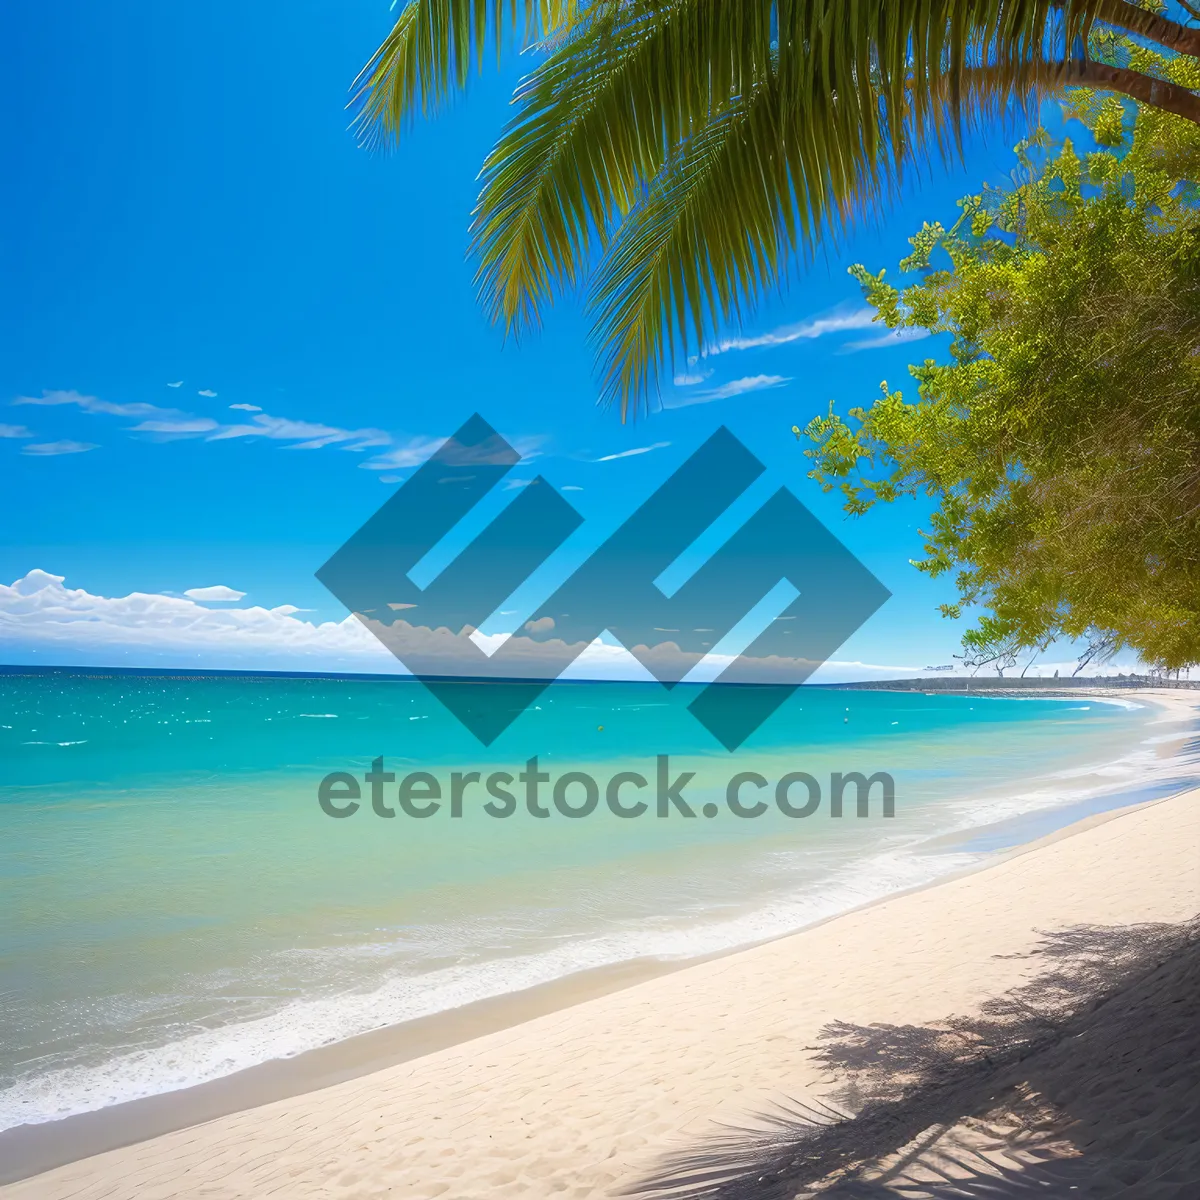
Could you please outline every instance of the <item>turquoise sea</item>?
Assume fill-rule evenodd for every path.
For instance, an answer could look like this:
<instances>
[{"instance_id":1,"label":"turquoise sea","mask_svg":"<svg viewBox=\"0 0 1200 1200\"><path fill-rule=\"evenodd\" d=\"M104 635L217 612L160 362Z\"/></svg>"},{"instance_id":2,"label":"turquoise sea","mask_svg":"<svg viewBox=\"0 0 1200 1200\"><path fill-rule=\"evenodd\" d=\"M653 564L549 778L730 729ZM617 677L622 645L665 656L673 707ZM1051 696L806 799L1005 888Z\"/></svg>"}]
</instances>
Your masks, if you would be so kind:
<instances>
[{"instance_id":1,"label":"turquoise sea","mask_svg":"<svg viewBox=\"0 0 1200 1200\"><path fill-rule=\"evenodd\" d=\"M1063 811L1151 785L1164 773L1151 707L1125 701L1026 699L803 688L735 755L720 749L686 710L690 690L649 684L557 683L490 748L483 748L415 681L278 677L180 677L29 672L0 677L0 1128L48 1120L186 1086L370 1030L592 968L638 958L695 957L782 934L872 899L979 861L996 842L980 831L1017 817ZM482 785L466 790L458 818L447 803L423 820L397 810L397 782L383 789L396 818L377 817L364 783L361 808L349 819L331 819L318 806L319 781L332 771L362 776L379 757L388 773L430 772L448 792L451 772L520 772L534 755L545 773L588 772L603 786L621 770L647 778L648 813L620 820L601 803L585 820L561 816L541 787L549 817L531 816L520 783L512 817L488 816ZM895 817L857 816L852 792L842 819L831 818L826 794L814 815L796 820L773 806L754 820L735 816L724 801L727 781L744 771L774 782L790 772L808 772L826 789L832 771L887 772L895 781ZM668 756L671 776L693 772L682 794L696 816L655 815L657 756Z\"/></svg>"}]
</instances>

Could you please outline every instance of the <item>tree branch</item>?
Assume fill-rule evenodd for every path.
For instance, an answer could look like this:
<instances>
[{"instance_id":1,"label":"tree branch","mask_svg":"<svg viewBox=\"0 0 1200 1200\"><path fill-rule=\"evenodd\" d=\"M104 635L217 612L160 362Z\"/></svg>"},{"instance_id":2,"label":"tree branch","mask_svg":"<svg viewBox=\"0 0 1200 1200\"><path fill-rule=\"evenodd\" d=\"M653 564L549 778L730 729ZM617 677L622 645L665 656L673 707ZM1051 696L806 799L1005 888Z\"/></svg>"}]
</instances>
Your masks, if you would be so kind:
<instances>
[{"instance_id":1,"label":"tree branch","mask_svg":"<svg viewBox=\"0 0 1200 1200\"><path fill-rule=\"evenodd\" d=\"M1168 18L1138 7L1127 0L1102 0L1097 16L1102 21L1154 42L1168 50L1192 57L1200 57L1200 29L1192 29Z\"/></svg>"},{"instance_id":2,"label":"tree branch","mask_svg":"<svg viewBox=\"0 0 1200 1200\"><path fill-rule=\"evenodd\" d=\"M1176 84L1126 68L1090 61L1075 61L1067 63L1030 63L1019 77L1018 86L1021 90L1054 89L1075 86L1117 92L1149 106L1173 113L1200 126L1200 95ZM1012 82L1012 73L993 66L968 68L963 76L982 91Z\"/></svg>"},{"instance_id":3,"label":"tree branch","mask_svg":"<svg viewBox=\"0 0 1200 1200\"><path fill-rule=\"evenodd\" d=\"M1061 83L1066 86L1081 86L1118 92L1147 105L1179 116L1200 126L1200 96L1184 87L1129 69L1090 61L1068 63L1062 72Z\"/></svg>"}]
</instances>

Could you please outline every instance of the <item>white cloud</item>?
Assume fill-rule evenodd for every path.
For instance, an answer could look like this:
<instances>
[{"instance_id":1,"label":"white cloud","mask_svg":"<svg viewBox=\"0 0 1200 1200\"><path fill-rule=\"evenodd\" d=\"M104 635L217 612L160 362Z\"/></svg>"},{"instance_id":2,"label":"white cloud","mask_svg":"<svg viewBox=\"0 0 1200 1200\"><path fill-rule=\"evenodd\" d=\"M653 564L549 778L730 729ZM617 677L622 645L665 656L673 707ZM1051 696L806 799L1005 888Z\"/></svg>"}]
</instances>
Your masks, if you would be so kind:
<instances>
[{"instance_id":1,"label":"white cloud","mask_svg":"<svg viewBox=\"0 0 1200 1200\"><path fill-rule=\"evenodd\" d=\"M323 445L331 441L341 441L351 436L347 430L318 423L270 416L264 412L251 418L253 423L224 426L209 439L213 441L256 436L269 438L274 440L305 441L320 440Z\"/></svg>"},{"instance_id":2,"label":"white cloud","mask_svg":"<svg viewBox=\"0 0 1200 1200\"><path fill-rule=\"evenodd\" d=\"M356 616L319 623L297 618L297 606L208 608L191 598L134 592L122 597L106 597L64 587L64 578L35 568L9 586L0 585L0 644L8 662L198 666L248 669L337 670L404 674L408 673ZM648 672L623 647L597 640L563 674L563 678L648 679ZM926 667L833 660L819 666L812 681L827 683L939 675ZM425 652L445 653L448 670L461 665L461 641L446 631L400 624L400 633L407 645L414 638ZM556 670L561 661L561 643L513 636L520 663L536 666L540 660ZM714 677L731 661L729 656L709 654L689 677L697 681ZM1057 668L1064 677L1075 673L1074 661L1037 663L1028 674L1047 677ZM507 634L475 635L472 640L489 654L511 640ZM767 678L773 670L794 671L796 660L773 659L762 662ZM1106 674L1138 667L1090 664L1082 675ZM968 672L958 663L949 674L965 676Z\"/></svg>"},{"instance_id":3,"label":"white cloud","mask_svg":"<svg viewBox=\"0 0 1200 1200\"><path fill-rule=\"evenodd\" d=\"M533 479L510 479L504 485L503 490L517 490L529 486L536 481Z\"/></svg>"},{"instance_id":4,"label":"white cloud","mask_svg":"<svg viewBox=\"0 0 1200 1200\"><path fill-rule=\"evenodd\" d=\"M183 381L181 379L180 381L172 382L167 383L166 387L167 386L171 388L178 388L182 386Z\"/></svg>"},{"instance_id":5,"label":"white cloud","mask_svg":"<svg viewBox=\"0 0 1200 1200\"><path fill-rule=\"evenodd\" d=\"M671 442L658 442L651 445L635 448L601 457L594 462L607 462L639 455L670 446Z\"/></svg>"},{"instance_id":6,"label":"white cloud","mask_svg":"<svg viewBox=\"0 0 1200 1200\"><path fill-rule=\"evenodd\" d=\"M682 373L674 377L673 384L678 387L687 387L699 384L707 380L712 374L711 370Z\"/></svg>"},{"instance_id":7,"label":"white cloud","mask_svg":"<svg viewBox=\"0 0 1200 1200\"><path fill-rule=\"evenodd\" d=\"M371 470L409 469L420 465L442 445L444 438L414 437L403 443L395 445L385 453L373 457L370 461L359 463L360 467Z\"/></svg>"},{"instance_id":8,"label":"white cloud","mask_svg":"<svg viewBox=\"0 0 1200 1200\"><path fill-rule=\"evenodd\" d=\"M198 395L208 398L215 398L218 394L217 392L209 389L198 390Z\"/></svg>"},{"instance_id":9,"label":"white cloud","mask_svg":"<svg viewBox=\"0 0 1200 1200\"><path fill-rule=\"evenodd\" d=\"M211 431L218 428L218 423L208 418L182 418L177 420L148 420L131 427L131 432L146 432L164 434L189 435Z\"/></svg>"},{"instance_id":10,"label":"white cloud","mask_svg":"<svg viewBox=\"0 0 1200 1200\"><path fill-rule=\"evenodd\" d=\"M710 357L731 351L783 345L798 341L815 339L831 334L872 327L878 314L872 309L864 306L852 307L843 305L801 322L781 327L767 333L750 337L740 336L723 339L705 348L701 357Z\"/></svg>"},{"instance_id":11,"label":"white cloud","mask_svg":"<svg viewBox=\"0 0 1200 1200\"><path fill-rule=\"evenodd\" d=\"M391 438L385 432L375 429L351 430L312 422L276 417L261 412L251 418L251 423L217 427L207 440L214 441L253 437L292 442L288 449L307 450L351 442L356 444L345 448L360 448L390 444Z\"/></svg>"},{"instance_id":12,"label":"white cloud","mask_svg":"<svg viewBox=\"0 0 1200 1200\"><path fill-rule=\"evenodd\" d=\"M755 375L734 380L711 389L688 393L684 396L674 397L664 403L666 408L676 408L711 402L766 389L778 387L790 382L790 378L774 375Z\"/></svg>"},{"instance_id":13,"label":"white cloud","mask_svg":"<svg viewBox=\"0 0 1200 1200\"><path fill-rule=\"evenodd\" d=\"M199 665L248 669L341 670L404 674L408 672L358 617L316 624L298 618L296 606L207 608L191 598L134 592L124 597L107 597L64 587L64 578L34 569L8 587L0 585L0 644L9 662ZM390 632L408 649L445 663L445 673L480 670L480 660L473 650L467 655L462 640L447 630L416 626L398 620L392 628L371 622L385 638ZM563 663L563 643L520 636L474 634L473 643L490 655L508 642L505 663L534 676L545 671L556 673ZM597 641L565 673L565 678L649 678L646 672L624 648Z\"/></svg>"},{"instance_id":14,"label":"white cloud","mask_svg":"<svg viewBox=\"0 0 1200 1200\"><path fill-rule=\"evenodd\" d=\"M581 486L575 485L565 485L560 489L563 491L580 491L584 490Z\"/></svg>"},{"instance_id":15,"label":"white cloud","mask_svg":"<svg viewBox=\"0 0 1200 1200\"><path fill-rule=\"evenodd\" d=\"M74 390L52 390L43 392L41 397L20 396L12 402L16 405L57 406L73 405L89 413L135 418L180 417L189 415L174 409L165 409L153 404L139 402L119 404L82 394Z\"/></svg>"},{"instance_id":16,"label":"white cloud","mask_svg":"<svg viewBox=\"0 0 1200 1200\"><path fill-rule=\"evenodd\" d=\"M98 448L97 444L68 440L61 440L49 443L30 444L23 447L22 454L34 456L54 456L86 452Z\"/></svg>"},{"instance_id":17,"label":"white cloud","mask_svg":"<svg viewBox=\"0 0 1200 1200\"><path fill-rule=\"evenodd\" d=\"M8 438L12 439L21 438L26 438L36 436L26 426L20 425L0 424L0 438Z\"/></svg>"},{"instance_id":18,"label":"white cloud","mask_svg":"<svg viewBox=\"0 0 1200 1200\"><path fill-rule=\"evenodd\" d=\"M189 598L134 592L124 597L107 597L64 587L64 578L34 569L9 587L0 585L0 639L8 661L83 662L151 664L158 663L222 665L254 669L343 669L373 672L403 672L399 664L355 617L318 624L297 618L295 606L209 609Z\"/></svg>"},{"instance_id":19,"label":"white cloud","mask_svg":"<svg viewBox=\"0 0 1200 1200\"><path fill-rule=\"evenodd\" d=\"M403 482L403 477L398 475L381 475L378 477L380 482L387 484L393 484Z\"/></svg>"},{"instance_id":20,"label":"white cloud","mask_svg":"<svg viewBox=\"0 0 1200 1200\"><path fill-rule=\"evenodd\" d=\"M899 328L869 338L847 342L839 349L839 353L848 353L891 346L924 339L930 335L930 331L922 328Z\"/></svg>"},{"instance_id":21,"label":"white cloud","mask_svg":"<svg viewBox=\"0 0 1200 1200\"><path fill-rule=\"evenodd\" d=\"M184 592L184 596L195 601L224 602L236 602L244 597L245 593L223 585L212 586L188 589ZM300 610L292 608L292 612Z\"/></svg>"},{"instance_id":22,"label":"white cloud","mask_svg":"<svg viewBox=\"0 0 1200 1200\"><path fill-rule=\"evenodd\" d=\"M387 451L359 464L364 469L393 471L413 468L422 465L447 439L440 437L414 436L403 442L397 442ZM506 440L518 454L523 462L539 457L545 438L538 436L507 437Z\"/></svg>"},{"instance_id":23,"label":"white cloud","mask_svg":"<svg viewBox=\"0 0 1200 1200\"><path fill-rule=\"evenodd\" d=\"M386 482L399 482L395 471L419 466L443 444L445 438L420 436L400 440L382 429L370 428L349 429L317 422L273 416L262 411L259 406L243 403L229 405L230 409L253 414L245 423L224 424L205 416L147 403L115 403L72 391L46 391L39 397L19 396L14 404L46 406L71 405L86 413L138 419L138 424L125 427L129 433L149 435L147 441L194 437L212 442L256 437L287 444L283 448L291 450L318 450L330 446L354 453L376 451L369 460L358 464L367 469L389 472L393 477ZM524 461L539 456L543 437L527 437L507 439ZM27 453L48 455L97 448L91 443L63 442L47 444L47 448L25 447ZM21 426L0 426L0 429L25 429ZM28 432L7 436L35 436Z\"/></svg>"},{"instance_id":24,"label":"white cloud","mask_svg":"<svg viewBox=\"0 0 1200 1200\"><path fill-rule=\"evenodd\" d=\"M348 452L359 452L384 446L391 446L394 438L380 430L361 430L354 433L354 439L351 444L341 445L341 449ZM310 447L296 447L300 448L312 448Z\"/></svg>"}]
</instances>

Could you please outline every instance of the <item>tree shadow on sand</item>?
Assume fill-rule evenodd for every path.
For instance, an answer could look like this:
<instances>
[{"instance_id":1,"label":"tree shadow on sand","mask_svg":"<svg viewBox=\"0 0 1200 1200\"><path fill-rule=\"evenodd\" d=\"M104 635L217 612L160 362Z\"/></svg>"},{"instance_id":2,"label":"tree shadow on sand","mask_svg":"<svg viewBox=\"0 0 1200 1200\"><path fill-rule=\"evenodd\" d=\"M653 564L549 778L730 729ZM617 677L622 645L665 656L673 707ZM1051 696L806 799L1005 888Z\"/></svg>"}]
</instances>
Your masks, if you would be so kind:
<instances>
[{"instance_id":1,"label":"tree shadow on sand","mask_svg":"<svg viewBox=\"0 0 1200 1200\"><path fill-rule=\"evenodd\" d=\"M1046 936L1026 958L1037 973L1030 981L985 1004L977 1015L920 1026L830 1024L814 1057L845 1084L826 1098L791 1104L759 1118L756 1129L722 1129L706 1146L674 1156L625 1195L686 1200L784 1200L817 1195L837 1200L1013 1200L1029 1196L1179 1200L1200 1198L1200 920L1174 925L1077 928Z\"/></svg>"}]
</instances>

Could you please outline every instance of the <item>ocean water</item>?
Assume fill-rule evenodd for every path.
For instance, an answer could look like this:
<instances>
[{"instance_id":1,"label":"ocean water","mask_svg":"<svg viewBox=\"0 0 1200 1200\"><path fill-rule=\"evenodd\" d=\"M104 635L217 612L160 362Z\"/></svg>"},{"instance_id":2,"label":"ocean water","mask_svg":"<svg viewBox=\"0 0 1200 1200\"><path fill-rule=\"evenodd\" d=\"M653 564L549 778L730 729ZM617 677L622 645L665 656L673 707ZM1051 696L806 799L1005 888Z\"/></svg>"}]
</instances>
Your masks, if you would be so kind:
<instances>
[{"instance_id":1,"label":"ocean water","mask_svg":"<svg viewBox=\"0 0 1200 1200\"><path fill-rule=\"evenodd\" d=\"M766 939L978 861L992 847L968 835L1014 817L1070 809L1164 774L1158 710L1137 703L802 689L736 754L724 752L686 711L690 690L649 684L557 683L490 748L482 748L417 682L269 677L178 677L44 673L0 677L0 1129L48 1120L194 1084L376 1028L631 958L688 958ZM451 772L520 772L532 756L552 779L579 770L598 780L600 805L583 820L561 816L541 786L549 817L531 816L516 782L516 811L507 819L488 815L481 784L466 789L458 817L447 803ZM395 776L426 770L446 789L441 809L427 818L376 816L366 787L353 817L333 820L318 805L319 782L332 771L362 776L378 757ZM745 771L770 781L761 793L747 784L743 803L772 798L775 781L790 772L809 772L824 790L818 811L800 820L770 808L754 820L736 817L725 803L727 781ZM877 798L864 819L850 798L840 820L829 815L828 782L832 771L887 772L895 780L895 816L887 819ZM605 783L621 770L643 775L648 813L620 820L603 803ZM693 773L682 794L696 816L657 815L656 773L663 754L671 776ZM398 783L386 784L384 800L395 811Z\"/></svg>"}]
</instances>

